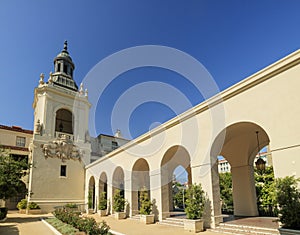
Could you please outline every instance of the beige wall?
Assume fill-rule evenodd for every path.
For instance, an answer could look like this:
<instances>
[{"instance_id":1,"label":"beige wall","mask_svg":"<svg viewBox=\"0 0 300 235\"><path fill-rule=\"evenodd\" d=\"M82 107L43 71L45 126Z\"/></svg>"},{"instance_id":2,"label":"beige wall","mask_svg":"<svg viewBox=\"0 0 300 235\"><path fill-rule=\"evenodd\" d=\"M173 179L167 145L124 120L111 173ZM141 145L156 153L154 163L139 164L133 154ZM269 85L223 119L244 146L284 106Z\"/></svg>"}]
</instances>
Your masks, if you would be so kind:
<instances>
[{"instance_id":1,"label":"beige wall","mask_svg":"<svg viewBox=\"0 0 300 235\"><path fill-rule=\"evenodd\" d=\"M262 70L221 93L219 97L215 97L198 105L192 109L134 140L128 144L86 167L86 202L87 200L87 187L90 177L94 175L97 189L100 173L106 172L108 179L108 198L112 199L112 175L117 166L123 167L125 178L126 199L132 204L131 198L132 182L131 176L133 164L140 158L144 158L149 166L151 197L156 200L160 221L164 216L165 210L163 205L167 199L163 193L162 177L165 169L160 166L164 154L173 146L179 145L186 149L191 160L192 182L201 182L211 201L212 215L212 227L219 221L220 209L220 203L217 166L216 168L217 155L223 154L231 160L233 174L235 215L257 215L255 192L253 174L253 161L257 152L256 131L259 131L261 148L269 143L276 178L293 174L300 178L299 149L300 129L299 121L300 117L300 95L299 91L300 83L299 77L300 71L300 50ZM221 137L220 133L224 133L224 144ZM221 96L223 103L218 102ZM243 192L241 197L239 192Z\"/></svg>"},{"instance_id":2,"label":"beige wall","mask_svg":"<svg viewBox=\"0 0 300 235\"><path fill-rule=\"evenodd\" d=\"M69 203L84 203L84 188L85 174L84 166L90 162L91 148L90 143L86 136L88 129L88 116L90 105L86 96L82 95L78 92L68 90L61 87L54 86L50 84L40 84L35 90L35 94L33 106L35 117L34 115L35 125L39 119L42 127L41 133L34 132L33 140L30 146L31 152L31 159L33 166L30 172L30 180L29 191L31 192L29 200L38 203L44 212L52 211L55 206L62 205ZM73 113L73 137L74 139L72 144L78 148L82 154L81 161L70 159L63 160L58 158L58 154L55 158L47 157L42 150L42 145L51 143L58 138L55 132L56 111L60 109L66 109ZM66 165L66 177L60 175L61 165Z\"/></svg>"}]
</instances>

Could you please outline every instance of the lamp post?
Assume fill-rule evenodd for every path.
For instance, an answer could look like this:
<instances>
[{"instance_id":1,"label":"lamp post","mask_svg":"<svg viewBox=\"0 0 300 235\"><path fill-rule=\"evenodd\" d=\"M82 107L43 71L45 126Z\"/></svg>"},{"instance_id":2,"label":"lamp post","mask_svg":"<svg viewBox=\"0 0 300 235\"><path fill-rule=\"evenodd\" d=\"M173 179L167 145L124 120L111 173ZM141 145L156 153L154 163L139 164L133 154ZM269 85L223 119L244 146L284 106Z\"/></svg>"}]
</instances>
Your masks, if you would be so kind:
<instances>
[{"instance_id":1,"label":"lamp post","mask_svg":"<svg viewBox=\"0 0 300 235\"><path fill-rule=\"evenodd\" d=\"M255 163L257 169L261 171L264 171L265 169L266 162L261 158L260 153L259 137L259 135L258 137L259 131L256 131L257 146L258 154L258 158L256 162Z\"/></svg>"}]
</instances>

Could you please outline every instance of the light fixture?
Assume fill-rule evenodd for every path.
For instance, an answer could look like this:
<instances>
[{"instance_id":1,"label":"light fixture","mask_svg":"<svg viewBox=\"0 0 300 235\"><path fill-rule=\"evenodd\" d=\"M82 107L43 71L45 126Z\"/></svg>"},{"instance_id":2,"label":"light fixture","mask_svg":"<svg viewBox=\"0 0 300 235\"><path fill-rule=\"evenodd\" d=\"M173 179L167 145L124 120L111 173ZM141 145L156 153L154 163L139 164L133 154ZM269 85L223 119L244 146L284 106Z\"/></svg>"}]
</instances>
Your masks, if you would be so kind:
<instances>
[{"instance_id":1,"label":"light fixture","mask_svg":"<svg viewBox=\"0 0 300 235\"><path fill-rule=\"evenodd\" d=\"M259 131L256 131L257 144L258 158L256 162L255 163L257 169L261 171L265 170L265 168L266 162L261 158L260 153L260 149L259 138L258 133L259 135Z\"/></svg>"}]
</instances>

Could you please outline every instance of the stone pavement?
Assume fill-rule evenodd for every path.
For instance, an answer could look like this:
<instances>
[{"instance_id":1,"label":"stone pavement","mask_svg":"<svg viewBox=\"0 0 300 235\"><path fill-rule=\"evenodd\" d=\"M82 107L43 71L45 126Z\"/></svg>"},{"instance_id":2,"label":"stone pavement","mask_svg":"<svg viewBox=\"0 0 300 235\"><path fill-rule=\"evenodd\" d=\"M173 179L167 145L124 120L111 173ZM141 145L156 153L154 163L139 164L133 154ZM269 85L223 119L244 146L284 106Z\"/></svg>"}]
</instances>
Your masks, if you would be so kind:
<instances>
[{"instance_id":1,"label":"stone pavement","mask_svg":"<svg viewBox=\"0 0 300 235\"><path fill-rule=\"evenodd\" d=\"M158 224L152 224L146 225L138 221L129 219L121 220L117 220L111 216L101 217L97 214L92 215L96 220L97 222L106 221L107 223L113 231L117 231L117 232L128 235L154 235L152 234L159 235L191 235L195 233L193 233L186 231L183 228ZM222 234L224 233L219 233L207 231L199 233L196 234L207 235L215 235Z\"/></svg>"},{"instance_id":2,"label":"stone pavement","mask_svg":"<svg viewBox=\"0 0 300 235\"><path fill-rule=\"evenodd\" d=\"M55 235L39 218L44 218L51 217L53 214L35 215L29 215L19 214L18 211L9 211L6 222L0 222L0 235ZM92 215L98 222L105 220L111 228L112 230L123 234L130 235L179 235L184 234L189 235L194 234L183 230L183 228L168 226L158 224L146 225L137 221L132 220L128 219L122 220L116 220L110 216L105 217L101 217L97 214ZM217 235L222 233L218 233L206 231L199 234L204 235Z\"/></svg>"},{"instance_id":3,"label":"stone pavement","mask_svg":"<svg viewBox=\"0 0 300 235\"><path fill-rule=\"evenodd\" d=\"M7 220L3 222L0 222L0 235L55 235L55 233L50 230L41 220L40 218L51 216L51 214L41 215L29 215L19 214L18 211L9 211L7 216Z\"/></svg>"}]
</instances>

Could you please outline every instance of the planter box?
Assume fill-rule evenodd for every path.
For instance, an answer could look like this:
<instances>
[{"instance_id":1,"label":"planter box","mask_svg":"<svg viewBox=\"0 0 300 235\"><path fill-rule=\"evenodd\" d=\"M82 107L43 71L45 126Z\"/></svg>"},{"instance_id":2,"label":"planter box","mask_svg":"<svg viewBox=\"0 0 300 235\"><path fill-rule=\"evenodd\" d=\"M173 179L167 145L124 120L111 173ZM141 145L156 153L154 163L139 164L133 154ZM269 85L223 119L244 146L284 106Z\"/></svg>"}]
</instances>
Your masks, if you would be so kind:
<instances>
[{"instance_id":1,"label":"planter box","mask_svg":"<svg viewBox=\"0 0 300 235\"><path fill-rule=\"evenodd\" d=\"M140 221L146 224L153 224L154 222L154 214L149 214L151 215L140 215Z\"/></svg>"},{"instance_id":2,"label":"planter box","mask_svg":"<svg viewBox=\"0 0 300 235\"><path fill-rule=\"evenodd\" d=\"M186 219L182 222L184 222L184 230L185 230L196 233L204 231L203 230L203 220L201 219L195 220L187 219Z\"/></svg>"},{"instance_id":3,"label":"planter box","mask_svg":"<svg viewBox=\"0 0 300 235\"><path fill-rule=\"evenodd\" d=\"M29 209L27 212L27 214L35 215L38 214L42 214L42 210L40 209Z\"/></svg>"},{"instance_id":4,"label":"planter box","mask_svg":"<svg viewBox=\"0 0 300 235\"><path fill-rule=\"evenodd\" d=\"M300 230L297 230L289 229L280 228L278 229L280 234L283 235L300 235Z\"/></svg>"},{"instance_id":5,"label":"planter box","mask_svg":"<svg viewBox=\"0 0 300 235\"><path fill-rule=\"evenodd\" d=\"M121 220L119 219L125 219L126 217L126 212L115 212L114 217L115 215L115 219Z\"/></svg>"},{"instance_id":6,"label":"planter box","mask_svg":"<svg viewBox=\"0 0 300 235\"><path fill-rule=\"evenodd\" d=\"M104 210L98 210L98 212L99 216L103 217L107 215L107 210L106 209Z\"/></svg>"},{"instance_id":7,"label":"planter box","mask_svg":"<svg viewBox=\"0 0 300 235\"><path fill-rule=\"evenodd\" d=\"M22 214L26 214L26 209L19 209L19 213Z\"/></svg>"}]
</instances>

